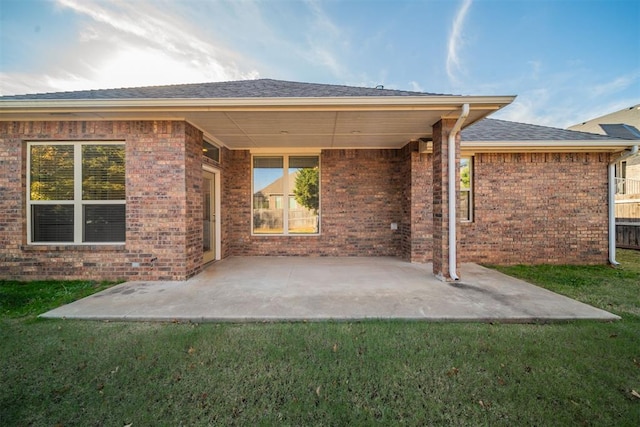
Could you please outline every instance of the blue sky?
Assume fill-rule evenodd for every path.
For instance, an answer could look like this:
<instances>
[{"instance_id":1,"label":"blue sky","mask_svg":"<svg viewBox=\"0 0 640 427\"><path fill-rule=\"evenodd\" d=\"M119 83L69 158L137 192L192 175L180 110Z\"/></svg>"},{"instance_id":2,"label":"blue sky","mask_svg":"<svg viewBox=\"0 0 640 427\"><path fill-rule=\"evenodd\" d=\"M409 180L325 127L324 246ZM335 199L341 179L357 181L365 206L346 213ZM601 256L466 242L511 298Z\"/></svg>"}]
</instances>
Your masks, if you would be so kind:
<instances>
[{"instance_id":1,"label":"blue sky","mask_svg":"<svg viewBox=\"0 0 640 427\"><path fill-rule=\"evenodd\" d=\"M562 127L640 103L640 0L629 0L277 0L0 0L0 95L260 78L375 87L382 84L387 88L471 95L519 95L513 104L492 117Z\"/></svg>"}]
</instances>

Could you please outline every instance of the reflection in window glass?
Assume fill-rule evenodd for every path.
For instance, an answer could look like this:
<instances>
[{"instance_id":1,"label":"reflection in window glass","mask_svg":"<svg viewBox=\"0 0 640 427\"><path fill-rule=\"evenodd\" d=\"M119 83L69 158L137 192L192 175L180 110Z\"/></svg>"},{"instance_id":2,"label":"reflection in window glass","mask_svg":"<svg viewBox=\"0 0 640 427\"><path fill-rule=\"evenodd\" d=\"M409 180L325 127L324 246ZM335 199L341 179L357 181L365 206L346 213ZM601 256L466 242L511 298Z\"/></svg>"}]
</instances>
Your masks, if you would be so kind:
<instances>
[{"instance_id":1,"label":"reflection in window glass","mask_svg":"<svg viewBox=\"0 0 640 427\"><path fill-rule=\"evenodd\" d=\"M319 165L317 156L294 157L289 157L289 198L288 229L289 233L302 234L313 234L318 233L319 187Z\"/></svg>"},{"instance_id":2,"label":"reflection in window glass","mask_svg":"<svg viewBox=\"0 0 640 427\"><path fill-rule=\"evenodd\" d=\"M32 145L30 148L30 158L31 162L30 171L30 200L73 200L74 196L74 145Z\"/></svg>"},{"instance_id":3,"label":"reflection in window glass","mask_svg":"<svg viewBox=\"0 0 640 427\"><path fill-rule=\"evenodd\" d=\"M125 150L123 145L84 145L82 149L82 184L83 200L125 200Z\"/></svg>"},{"instance_id":4,"label":"reflection in window glass","mask_svg":"<svg viewBox=\"0 0 640 427\"><path fill-rule=\"evenodd\" d=\"M257 234L315 234L319 232L319 156L265 156L253 158L253 232Z\"/></svg>"},{"instance_id":5,"label":"reflection in window glass","mask_svg":"<svg viewBox=\"0 0 640 427\"><path fill-rule=\"evenodd\" d=\"M212 144L205 140L204 142L203 140L203 148L202 148L204 156L218 163L220 162L220 149L216 146Z\"/></svg>"},{"instance_id":6,"label":"reflection in window glass","mask_svg":"<svg viewBox=\"0 0 640 427\"><path fill-rule=\"evenodd\" d=\"M472 221L472 181L473 177L472 162L471 158L461 158L460 163L460 191L459 195L460 201L460 206L458 214L459 219L463 221Z\"/></svg>"},{"instance_id":7,"label":"reflection in window glass","mask_svg":"<svg viewBox=\"0 0 640 427\"><path fill-rule=\"evenodd\" d=\"M283 177L284 165L284 161L283 157L254 157L253 164L253 232L260 234L281 234L284 228L283 215L282 198L284 194L284 181Z\"/></svg>"}]
</instances>

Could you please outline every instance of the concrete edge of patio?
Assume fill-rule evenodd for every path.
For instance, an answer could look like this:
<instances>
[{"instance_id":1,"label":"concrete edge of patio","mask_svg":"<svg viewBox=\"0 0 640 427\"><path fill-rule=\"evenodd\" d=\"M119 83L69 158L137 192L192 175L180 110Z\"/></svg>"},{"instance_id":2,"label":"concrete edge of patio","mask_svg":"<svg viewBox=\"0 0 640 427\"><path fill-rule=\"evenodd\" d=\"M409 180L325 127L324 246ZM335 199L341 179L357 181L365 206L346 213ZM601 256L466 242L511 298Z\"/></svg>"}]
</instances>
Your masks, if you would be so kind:
<instances>
[{"instance_id":1,"label":"concrete edge of patio","mask_svg":"<svg viewBox=\"0 0 640 427\"><path fill-rule=\"evenodd\" d=\"M179 317L120 315L111 316L91 315L73 316L61 316L47 312L37 317L44 319L79 320L84 320L104 322L146 322L169 323L190 323L194 324L213 323L300 323L335 322L348 322L393 321L447 323L476 323L499 324L541 324L564 323L575 321L585 321L614 322L622 319L618 316L614 315L598 317L593 316L585 317L561 317L557 316L548 318L538 317L521 317L499 318L491 317L483 318L471 316L467 317L357 317L350 316L340 317L284 317L280 316L266 317L193 317L184 316Z\"/></svg>"},{"instance_id":2,"label":"concrete edge of patio","mask_svg":"<svg viewBox=\"0 0 640 427\"><path fill-rule=\"evenodd\" d=\"M215 264L196 277L184 282L127 282L43 314L41 318L80 319L104 321L204 322L295 322L397 320L406 321L509 323L544 323L580 320L615 321L621 317L475 264L462 264L461 269L462 281L454 283L439 282L432 274L430 264L412 264L393 258L323 258L241 257L227 259Z\"/></svg>"}]
</instances>

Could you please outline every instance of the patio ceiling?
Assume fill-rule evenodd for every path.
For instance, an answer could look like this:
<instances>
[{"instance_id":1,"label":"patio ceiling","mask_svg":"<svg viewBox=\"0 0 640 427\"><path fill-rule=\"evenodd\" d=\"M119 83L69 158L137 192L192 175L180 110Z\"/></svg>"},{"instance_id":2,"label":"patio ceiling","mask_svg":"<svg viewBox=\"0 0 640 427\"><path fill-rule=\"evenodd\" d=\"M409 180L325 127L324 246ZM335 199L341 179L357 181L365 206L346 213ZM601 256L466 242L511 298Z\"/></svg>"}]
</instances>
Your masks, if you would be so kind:
<instances>
[{"instance_id":1,"label":"patio ceiling","mask_svg":"<svg viewBox=\"0 0 640 427\"><path fill-rule=\"evenodd\" d=\"M310 149L331 148L400 148L410 141L432 137L432 126L442 118L457 118L463 103L470 104L470 113L465 126L475 122L510 103L514 97L421 96L417 97L403 97L287 98L187 99L132 99L52 100L12 100L0 101L0 120L160 120L186 120L204 132L207 138L230 149L271 149L294 148Z\"/></svg>"}]
</instances>

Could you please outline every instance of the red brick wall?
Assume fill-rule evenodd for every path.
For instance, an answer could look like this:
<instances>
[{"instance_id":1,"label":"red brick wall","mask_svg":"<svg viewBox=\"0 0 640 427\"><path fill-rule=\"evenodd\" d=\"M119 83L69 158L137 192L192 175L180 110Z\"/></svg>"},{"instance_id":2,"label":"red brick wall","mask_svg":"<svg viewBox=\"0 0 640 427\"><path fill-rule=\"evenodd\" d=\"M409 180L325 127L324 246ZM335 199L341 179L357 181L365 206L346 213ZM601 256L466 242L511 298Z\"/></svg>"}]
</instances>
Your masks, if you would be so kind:
<instances>
[{"instance_id":1,"label":"red brick wall","mask_svg":"<svg viewBox=\"0 0 640 427\"><path fill-rule=\"evenodd\" d=\"M202 151L203 139L202 132L189 124L185 124L185 147L184 151L185 155L184 168L185 172L186 222L186 277L190 277L196 274L202 270L203 256L203 215L202 180L203 176L202 171Z\"/></svg>"},{"instance_id":2,"label":"red brick wall","mask_svg":"<svg viewBox=\"0 0 640 427\"><path fill-rule=\"evenodd\" d=\"M249 151L223 149L222 153L221 198L221 235L222 257L238 255L237 248L249 244L248 236L251 225L251 168L251 157Z\"/></svg>"},{"instance_id":3,"label":"red brick wall","mask_svg":"<svg viewBox=\"0 0 640 427\"><path fill-rule=\"evenodd\" d=\"M411 143L403 148L402 153L403 157L401 171L402 198L401 202L402 212L402 220L400 225L401 237L401 256L408 261L422 263L431 262L432 258L433 234L432 171L432 154L420 154L418 143Z\"/></svg>"},{"instance_id":4,"label":"red brick wall","mask_svg":"<svg viewBox=\"0 0 640 427\"><path fill-rule=\"evenodd\" d=\"M143 280L164 279L183 279L200 270L201 242L195 235L202 235L197 215L200 211L201 149L201 133L184 122L158 121L75 121L35 122L0 122L0 268L0 277L24 279L52 278L139 279ZM98 245L76 246L26 245L26 142L48 140L75 141L106 140L122 140L126 146L127 194L127 232L125 245L109 246ZM133 267L131 263L139 263L139 267ZM190 171L185 178L185 169Z\"/></svg>"},{"instance_id":5,"label":"red brick wall","mask_svg":"<svg viewBox=\"0 0 640 427\"><path fill-rule=\"evenodd\" d=\"M202 258L201 132L184 122L160 121L62 122L0 122L0 278L10 278L183 279L200 271ZM400 256L415 262L431 262L433 257L433 154L418 154L415 142L399 150L323 150L321 156L321 235L281 237L251 236L251 154L247 151L222 149L221 178L222 257L237 255ZM503 264L524 263L605 263L607 258L607 168L609 155L586 152L582 154L478 154L475 158L474 223L459 223L460 260ZM26 142L48 140L125 140L127 157L127 238L125 246L35 246L26 244ZM391 222L398 223L398 230L390 230Z\"/></svg>"},{"instance_id":6,"label":"red brick wall","mask_svg":"<svg viewBox=\"0 0 640 427\"><path fill-rule=\"evenodd\" d=\"M433 235L432 154L418 154L416 146L408 146L400 150L323 150L321 158L322 235L317 236L268 237L251 235L251 180L250 176L251 156L249 151L224 151L222 201L223 221L223 256L265 255L400 256L413 262L431 262L433 258ZM607 229L606 170L609 156L602 154L478 154L475 159L475 222L458 224L460 262L517 263L605 263L607 259ZM398 222L398 231L390 231L390 222Z\"/></svg>"},{"instance_id":7,"label":"red brick wall","mask_svg":"<svg viewBox=\"0 0 640 427\"><path fill-rule=\"evenodd\" d=\"M544 153L538 154L523 153L519 154L477 154L474 160L475 175L474 184L474 223L460 223L460 253L461 261L501 264L573 263L578 264L602 264L607 262L608 253L607 170L609 155L596 153Z\"/></svg>"},{"instance_id":8,"label":"red brick wall","mask_svg":"<svg viewBox=\"0 0 640 427\"><path fill-rule=\"evenodd\" d=\"M401 190L403 164L401 150L323 150L321 156L321 234L317 236L251 236L251 157L249 151L235 151L225 154L223 198L224 212L223 217L228 223L223 228L228 241L222 244L226 248L225 255L297 255L340 256L400 256L401 230L391 230L391 222L401 223L402 219L401 201L403 196Z\"/></svg>"},{"instance_id":9,"label":"red brick wall","mask_svg":"<svg viewBox=\"0 0 640 427\"><path fill-rule=\"evenodd\" d=\"M411 189L412 197L411 220L412 237L411 240L411 255L410 260L413 262L424 263L432 261L433 239L433 203L432 186L433 158L432 154L421 154L417 152L413 152L411 157L412 167L412 185Z\"/></svg>"},{"instance_id":10,"label":"red brick wall","mask_svg":"<svg viewBox=\"0 0 640 427\"><path fill-rule=\"evenodd\" d=\"M414 151L418 150L418 143L409 143L400 152L399 171L401 199L400 198L401 220L398 225L398 229L400 236L400 256L410 262L412 253L412 206L413 202L412 193L412 175L413 167L412 163Z\"/></svg>"}]
</instances>

